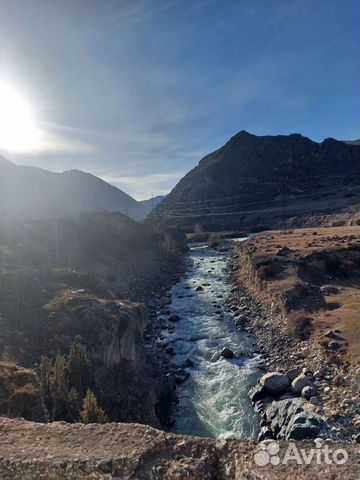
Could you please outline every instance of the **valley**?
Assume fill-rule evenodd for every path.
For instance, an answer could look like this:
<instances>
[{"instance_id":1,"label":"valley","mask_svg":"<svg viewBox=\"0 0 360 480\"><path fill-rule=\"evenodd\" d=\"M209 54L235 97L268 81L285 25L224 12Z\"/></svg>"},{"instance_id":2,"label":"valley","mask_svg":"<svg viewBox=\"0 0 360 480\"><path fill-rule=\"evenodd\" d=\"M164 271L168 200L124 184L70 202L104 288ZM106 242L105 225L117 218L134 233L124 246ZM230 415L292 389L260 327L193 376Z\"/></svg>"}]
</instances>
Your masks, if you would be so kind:
<instances>
[{"instance_id":1,"label":"valley","mask_svg":"<svg viewBox=\"0 0 360 480\"><path fill-rule=\"evenodd\" d=\"M25 471L28 478L63 478L63 467L57 460L63 458L73 478L81 478L83 471L99 472L99 479L127 475L137 478L184 478L181 465L191 478L245 478L257 445L297 441L343 444L349 453L360 440L358 345L359 270L358 183L353 171L359 162L359 146L330 140L318 144L298 135L260 138L242 131L219 150L203 159L197 168L184 177L167 197L152 199L152 209L142 224L129 218L150 209L148 201L134 203L123 192L84 172L53 174L1 162L5 178L14 182L19 174L23 189L18 202L11 201L12 183L1 193L17 212L9 210L4 202L0 211L0 435L16 440L23 431L24 456L14 457L10 445L0 462L2 478L19 478ZM49 437L48 458L29 448L34 435ZM77 457L58 443L63 434L74 446L82 444L87 431L91 434L84 448L77 446ZM27 201L29 178L39 183L38 193ZM134 453L124 458L115 443L121 441L125 452L137 445ZM351 460L344 471L352 476L356 464ZM38 460L27 468L30 451ZM149 455L150 460L140 464L137 455ZM96 451L95 438L103 442L101 452ZM315 474L331 472L325 464ZM61 199L65 180L67 203ZM271 469L268 478L280 478ZM95 200L105 208L95 208ZM295 474L302 479L301 467ZM60 457L53 453L58 445Z\"/></svg>"}]
</instances>

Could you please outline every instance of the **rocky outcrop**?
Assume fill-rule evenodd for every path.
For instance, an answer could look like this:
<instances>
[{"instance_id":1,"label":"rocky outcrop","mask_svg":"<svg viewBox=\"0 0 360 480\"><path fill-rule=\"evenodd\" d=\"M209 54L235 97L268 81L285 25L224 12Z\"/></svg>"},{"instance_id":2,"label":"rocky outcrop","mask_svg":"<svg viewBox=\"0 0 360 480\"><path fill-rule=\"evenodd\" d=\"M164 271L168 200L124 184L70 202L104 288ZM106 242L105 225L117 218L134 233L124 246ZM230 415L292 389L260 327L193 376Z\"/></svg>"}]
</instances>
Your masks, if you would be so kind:
<instances>
[{"instance_id":1,"label":"rocky outcrop","mask_svg":"<svg viewBox=\"0 0 360 480\"><path fill-rule=\"evenodd\" d=\"M11 362L0 362L0 415L12 417L23 417L28 420L43 422L48 421L47 412L43 400L41 386L38 378L35 373L31 370L23 368Z\"/></svg>"},{"instance_id":2,"label":"rocky outcrop","mask_svg":"<svg viewBox=\"0 0 360 480\"><path fill-rule=\"evenodd\" d=\"M269 425L269 427L275 438L289 440L302 440L308 438L314 438L318 437L321 428L324 423L322 419L317 415L310 413L305 410L306 406L301 398L289 398L271 402L265 409L264 416Z\"/></svg>"},{"instance_id":3,"label":"rocky outcrop","mask_svg":"<svg viewBox=\"0 0 360 480\"><path fill-rule=\"evenodd\" d=\"M2 222L0 226L0 262L1 278L0 301L0 356L4 354L39 374L43 385L45 403L51 420L78 421L82 401L89 387L111 421L133 421L150 424L157 427L171 424L170 407L175 388L175 379L167 370L167 354L150 339L155 334L149 325L155 322L156 299L164 296L181 271L183 255L187 248L185 235L180 229L172 228L162 233L155 232L145 225L137 223L119 213L96 212L78 217L49 220L13 221Z\"/></svg>"},{"instance_id":4,"label":"rocky outcrop","mask_svg":"<svg viewBox=\"0 0 360 480\"><path fill-rule=\"evenodd\" d=\"M315 460L308 465L303 462L290 461L285 465L281 465L269 463L265 466L256 460L263 457L264 451L258 446L246 441L226 440L217 440L168 434L143 425L111 423L103 425L66 424L57 422L47 425L11 419L0 418L0 477L4 480L81 480L85 478L101 480L121 479L152 480L246 480L272 479L281 480L296 479L300 480L334 478L356 479L359 475L357 446L345 446L349 459L345 464L325 463L317 464ZM288 445L284 442L279 444L278 458L283 459ZM308 452L315 444L299 442L296 447ZM269 455L265 454L265 459L270 459ZM337 448L333 443L331 448Z\"/></svg>"},{"instance_id":5,"label":"rocky outcrop","mask_svg":"<svg viewBox=\"0 0 360 480\"><path fill-rule=\"evenodd\" d=\"M47 340L47 349L55 351L67 351L75 340L85 345L92 359L101 361L106 367L113 367L125 360L136 363L141 361L143 334L148 321L147 311L142 305L123 301L100 299L80 291L66 291L45 306L46 318L42 334Z\"/></svg>"},{"instance_id":6,"label":"rocky outcrop","mask_svg":"<svg viewBox=\"0 0 360 480\"><path fill-rule=\"evenodd\" d=\"M307 376L302 373L294 378L291 383L288 375L277 372L269 372L262 376L250 393L250 396L262 418L262 428L259 435L259 439L272 438L289 440L291 439L300 440L308 438L316 438L319 434L322 427L326 431L327 427L322 418L312 412L304 398L309 399L316 395L316 390ZM309 396L302 394L303 390L307 388L312 388ZM295 368L294 371L290 371L290 378L295 372Z\"/></svg>"}]
</instances>

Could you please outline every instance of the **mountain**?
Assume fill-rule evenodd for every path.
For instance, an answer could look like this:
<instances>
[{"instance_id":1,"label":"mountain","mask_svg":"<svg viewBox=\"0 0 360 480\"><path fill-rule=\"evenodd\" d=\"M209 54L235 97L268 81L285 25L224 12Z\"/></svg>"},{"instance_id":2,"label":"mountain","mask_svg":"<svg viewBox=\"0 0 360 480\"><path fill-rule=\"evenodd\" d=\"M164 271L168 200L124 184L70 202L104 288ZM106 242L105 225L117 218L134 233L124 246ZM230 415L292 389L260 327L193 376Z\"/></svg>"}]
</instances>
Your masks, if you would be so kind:
<instances>
[{"instance_id":1,"label":"mountain","mask_svg":"<svg viewBox=\"0 0 360 480\"><path fill-rule=\"evenodd\" d=\"M166 197L166 195L159 195L148 199L137 202L140 203L146 210L148 215L159 203L161 203Z\"/></svg>"},{"instance_id":2,"label":"mountain","mask_svg":"<svg viewBox=\"0 0 360 480\"><path fill-rule=\"evenodd\" d=\"M195 225L200 224L207 230L211 231L241 229L253 230L284 225L297 226L324 224L335 222L349 222L355 213L359 198L359 185L360 147L330 138L321 143L317 143L299 134L272 136L257 136L241 130L222 147L202 159L196 167L183 177L167 197L149 216L147 221L159 228L174 225L185 227L188 231L192 231Z\"/></svg>"},{"instance_id":3,"label":"mountain","mask_svg":"<svg viewBox=\"0 0 360 480\"><path fill-rule=\"evenodd\" d=\"M122 212L139 221L144 219L147 213L146 209L134 199L119 189L91 174L77 170L73 170L57 173L35 167L19 166L0 156L0 218L45 218L73 216L82 213L103 210L111 212Z\"/></svg>"}]
</instances>

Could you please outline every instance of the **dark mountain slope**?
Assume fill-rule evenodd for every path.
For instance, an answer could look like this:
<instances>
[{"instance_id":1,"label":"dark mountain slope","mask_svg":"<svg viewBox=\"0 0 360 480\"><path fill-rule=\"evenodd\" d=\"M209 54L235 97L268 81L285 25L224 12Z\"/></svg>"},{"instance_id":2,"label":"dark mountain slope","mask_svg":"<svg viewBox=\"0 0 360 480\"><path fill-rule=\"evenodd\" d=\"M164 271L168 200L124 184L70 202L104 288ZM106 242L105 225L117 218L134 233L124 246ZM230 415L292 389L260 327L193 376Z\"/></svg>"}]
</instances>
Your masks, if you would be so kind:
<instances>
[{"instance_id":1,"label":"dark mountain slope","mask_svg":"<svg viewBox=\"0 0 360 480\"><path fill-rule=\"evenodd\" d=\"M284 209L287 222L300 225L313 221L321 221L320 216L335 215L344 209L348 211L358 200L360 153L360 147L329 138L319 144L299 134L294 134L287 136L257 136L241 131L221 148L203 158L198 165L181 180L167 197L150 215L148 221L158 227L178 225L191 229L197 224L202 224L206 229L219 230L241 228L256 228L261 226L278 227L283 221Z\"/></svg>"},{"instance_id":2,"label":"dark mountain slope","mask_svg":"<svg viewBox=\"0 0 360 480\"><path fill-rule=\"evenodd\" d=\"M146 209L148 214L160 203L166 198L166 195L159 195L152 198L144 200L139 201L138 203L142 205Z\"/></svg>"},{"instance_id":3,"label":"dark mountain slope","mask_svg":"<svg viewBox=\"0 0 360 480\"><path fill-rule=\"evenodd\" d=\"M72 216L81 213L102 210L125 213L137 220L142 220L146 214L146 209L126 193L91 174L76 170L67 171L60 173L51 172L40 168L16 165L0 156L0 217L15 218L46 218Z\"/></svg>"}]
</instances>

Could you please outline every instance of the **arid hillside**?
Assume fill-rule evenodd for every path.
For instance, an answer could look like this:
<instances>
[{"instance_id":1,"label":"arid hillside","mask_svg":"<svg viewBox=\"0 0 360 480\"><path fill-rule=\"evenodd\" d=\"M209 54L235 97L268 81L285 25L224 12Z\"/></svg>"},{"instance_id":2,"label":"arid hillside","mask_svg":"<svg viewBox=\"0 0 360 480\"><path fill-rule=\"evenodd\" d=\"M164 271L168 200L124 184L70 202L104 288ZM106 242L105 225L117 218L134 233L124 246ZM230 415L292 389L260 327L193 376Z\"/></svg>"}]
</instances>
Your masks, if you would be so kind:
<instances>
[{"instance_id":1,"label":"arid hillside","mask_svg":"<svg viewBox=\"0 0 360 480\"><path fill-rule=\"evenodd\" d=\"M196 225L201 225L206 231L245 230L250 232L279 227L284 224L294 227L325 225L341 225L356 224L359 220L357 207L359 202L359 189L360 147L355 144L349 144L329 138L319 144L299 134L272 136L257 136L241 130L222 147L203 158L195 168L185 175L167 197L153 211L148 218L148 222L159 228L171 225L183 226L191 233Z\"/></svg>"}]
</instances>

